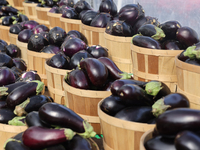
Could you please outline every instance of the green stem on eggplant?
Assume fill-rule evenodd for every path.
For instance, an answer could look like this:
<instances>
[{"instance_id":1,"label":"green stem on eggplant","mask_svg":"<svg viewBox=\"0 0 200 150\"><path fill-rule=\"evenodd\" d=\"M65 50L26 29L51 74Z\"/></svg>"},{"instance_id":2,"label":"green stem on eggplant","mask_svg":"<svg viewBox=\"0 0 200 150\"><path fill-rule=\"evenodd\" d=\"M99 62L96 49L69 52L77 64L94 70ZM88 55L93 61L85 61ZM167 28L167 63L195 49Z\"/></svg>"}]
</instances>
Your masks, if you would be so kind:
<instances>
[{"instance_id":1,"label":"green stem on eggplant","mask_svg":"<svg viewBox=\"0 0 200 150\"><path fill-rule=\"evenodd\" d=\"M160 40L164 38L165 36L165 34L161 28L155 26L156 34L152 36L151 37L156 40Z\"/></svg>"},{"instance_id":2,"label":"green stem on eggplant","mask_svg":"<svg viewBox=\"0 0 200 150\"><path fill-rule=\"evenodd\" d=\"M147 94L154 96L156 96L162 88L161 85L162 87L162 83L160 82L150 82L145 85L145 90Z\"/></svg>"},{"instance_id":3,"label":"green stem on eggplant","mask_svg":"<svg viewBox=\"0 0 200 150\"><path fill-rule=\"evenodd\" d=\"M8 94L7 92L8 88L3 86L4 87L0 87L0 97L5 96L9 95Z\"/></svg>"},{"instance_id":4,"label":"green stem on eggplant","mask_svg":"<svg viewBox=\"0 0 200 150\"><path fill-rule=\"evenodd\" d=\"M196 47L197 46L189 46L183 54L185 55L183 56L187 56L191 59L195 59L196 58L195 53L196 49L195 51Z\"/></svg>"},{"instance_id":5,"label":"green stem on eggplant","mask_svg":"<svg viewBox=\"0 0 200 150\"><path fill-rule=\"evenodd\" d=\"M84 133L76 133L78 134L84 138L96 137L94 136L96 136L96 132L94 130L93 132L93 127L85 120L84 119L83 124L85 131Z\"/></svg>"},{"instance_id":6,"label":"green stem on eggplant","mask_svg":"<svg viewBox=\"0 0 200 150\"><path fill-rule=\"evenodd\" d=\"M165 105L164 102L164 98L160 98L162 99L156 101L152 106L152 112L155 117L157 117L163 113L169 108L172 106L169 105Z\"/></svg>"},{"instance_id":7,"label":"green stem on eggplant","mask_svg":"<svg viewBox=\"0 0 200 150\"><path fill-rule=\"evenodd\" d=\"M120 79L129 79L133 78L133 75L134 74L125 72L121 74L118 74L122 76Z\"/></svg>"},{"instance_id":8,"label":"green stem on eggplant","mask_svg":"<svg viewBox=\"0 0 200 150\"><path fill-rule=\"evenodd\" d=\"M9 138L4 144L4 150L8 142L15 141L21 143L21 141L20 140L12 139L14 138Z\"/></svg>"},{"instance_id":9,"label":"green stem on eggplant","mask_svg":"<svg viewBox=\"0 0 200 150\"><path fill-rule=\"evenodd\" d=\"M24 120L26 116L21 116L23 117L14 117L12 120L8 121L9 126L10 125L19 126L26 126L26 124L22 121Z\"/></svg>"},{"instance_id":10,"label":"green stem on eggplant","mask_svg":"<svg viewBox=\"0 0 200 150\"><path fill-rule=\"evenodd\" d=\"M26 115L27 113L25 110L26 106L29 104L30 100L30 98L29 98L22 103L16 106L14 112L15 115L20 116Z\"/></svg>"},{"instance_id":11,"label":"green stem on eggplant","mask_svg":"<svg viewBox=\"0 0 200 150\"><path fill-rule=\"evenodd\" d=\"M44 88L44 83L38 80L34 80L30 82L34 82L38 83L36 90L36 95L40 94Z\"/></svg>"}]
</instances>

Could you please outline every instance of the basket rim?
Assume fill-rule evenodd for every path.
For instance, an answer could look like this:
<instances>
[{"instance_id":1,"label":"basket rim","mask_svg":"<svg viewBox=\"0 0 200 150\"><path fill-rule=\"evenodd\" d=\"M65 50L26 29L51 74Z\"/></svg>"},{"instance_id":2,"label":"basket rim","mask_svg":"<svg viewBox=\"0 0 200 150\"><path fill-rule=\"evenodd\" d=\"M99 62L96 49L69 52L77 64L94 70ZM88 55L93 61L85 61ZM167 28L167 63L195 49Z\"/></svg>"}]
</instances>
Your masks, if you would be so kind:
<instances>
[{"instance_id":1,"label":"basket rim","mask_svg":"<svg viewBox=\"0 0 200 150\"><path fill-rule=\"evenodd\" d=\"M60 21L65 23L76 24L81 25L81 20L75 19L71 19L62 17L62 14L60 17Z\"/></svg>"},{"instance_id":2,"label":"basket rim","mask_svg":"<svg viewBox=\"0 0 200 150\"><path fill-rule=\"evenodd\" d=\"M85 30L89 30L95 32L104 33L106 28L102 28L94 27L87 25L86 25L81 22L82 29Z\"/></svg>"},{"instance_id":3,"label":"basket rim","mask_svg":"<svg viewBox=\"0 0 200 150\"><path fill-rule=\"evenodd\" d=\"M152 133L154 129L151 129L147 131L141 136L140 141L140 150L146 150L144 146L144 142L146 142L146 140L149 140L147 139L152 137Z\"/></svg>"},{"instance_id":4,"label":"basket rim","mask_svg":"<svg viewBox=\"0 0 200 150\"><path fill-rule=\"evenodd\" d=\"M0 123L0 133L2 131L6 132L10 132L17 133L21 132L27 129L27 126L17 126L5 124Z\"/></svg>"},{"instance_id":5,"label":"basket rim","mask_svg":"<svg viewBox=\"0 0 200 150\"><path fill-rule=\"evenodd\" d=\"M106 40L117 42L122 42L120 43L124 42L127 43L131 43L132 37L127 37L123 36L125 37L121 36L117 36L111 35L107 33L104 31L104 36Z\"/></svg>"}]
</instances>

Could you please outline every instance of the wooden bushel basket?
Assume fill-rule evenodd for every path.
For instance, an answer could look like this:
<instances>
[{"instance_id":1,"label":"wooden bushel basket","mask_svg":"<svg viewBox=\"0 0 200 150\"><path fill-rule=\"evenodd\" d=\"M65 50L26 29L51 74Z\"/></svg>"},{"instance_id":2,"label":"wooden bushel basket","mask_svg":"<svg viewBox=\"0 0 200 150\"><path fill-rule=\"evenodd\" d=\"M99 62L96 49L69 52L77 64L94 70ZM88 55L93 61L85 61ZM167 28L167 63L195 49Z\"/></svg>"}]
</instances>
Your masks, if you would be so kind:
<instances>
[{"instance_id":1,"label":"wooden bushel basket","mask_svg":"<svg viewBox=\"0 0 200 150\"><path fill-rule=\"evenodd\" d=\"M10 44L18 45L16 44L17 42L18 34L14 34L9 32L9 36Z\"/></svg>"},{"instance_id":2,"label":"wooden bushel basket","mask_svg":"<svg viewBox=\"0 0 200 150\"><path fill-rule=\"evenodd\" d=\"M147 131L154 128L156 126L155 125L143 123L134 122L122 120L108 115L101 110L100 107L100 106L102 102L101 100L98 105L98 113L100 120L101 127L103 136L103 145L105 150L139 150L140 146L140 139L143 134Z\"/></svg>"},{"instance_id":3,"label":"wooden bushel basket","mask_svg":"<svg viewBox=\"0 0 200 150\"><path fill-rule=\"evenodd\" d=\"M47 14L49 22L50 28L51 29L54 27L61 27L62 29L61 24L60 18L62 14L56 13L52 13L48 11Z\"/></svg>"},{"instance_id":4,"label":"wooden bushel basket","mask_svg":"<svg viewBox=\"0 0 200 150\"><path fill-rule=\"evenodd\" d=\"M26 63L28 66L27 54L27 49L28 51L27 46L28 43L20 42L17 37L16 44L20 49L21 51L21 57Z\"/></svg>"},{"instance_id":5,"label":"wooden bushel basket","mask_svg":"<svg viewBox=\"0 0 200 150\"><path fill-rule=\"evenodd\" d=\"M97 134L101 134L101 130L100 123L97 111L99 101L111 95L111 92L109 91L100 91L86 90L75 88L69 85L63 80L63 84L65 93L66 102L68 105L68 107L78 114L83 118L89 122L93 127L95 132L97 132Z\"/></svg>"},{"instance_id":6,"label":"wooden bushel basket","mask_svg":"<svg viewBox=\"0 0 200 150\"><path fill-rule=\"evenodd\" d=\"M36 52L28 50L27 49L27 54L28 66L28 70L33 70L37 71L38 75L40 76L41 80L45 85L46 87L47 85L47 79L45 66L46 60L50 58L54 55L56 54L43 53L37 52Z\"/></svg>"},{"instance_id":7,"label":"wooden bushel basket","mask_svg":"<svg viewBox=\"0 0 200 150\"><path fill-rule=\"evenodd\" d=\"M61 27L67 32L68 32L72 30L76 30L80 32L81 32L81 20L74 19L70 19L66 18L60 16Z\"/></svg>"},{"instance_id":8,"label":"wooden bushel basket","mask_svg":"<svg viewBox=\"0 0 200 150\"><path fill-rule=\"evenodd\" d=\"M48 65L47 63L49 59L48 59L45 64L46 73L47 77L47 84L48 90L50 94L50 95L55 101L55 102L60 104L65 105L68 107L65 100L65 94L64 90L63 83L64 78L69 70L60 69L54 68Z\"/></svg>"},{"instance_id":9,"label":"wooden bushel basket","mask_svg":"<svg viewBox=\"0 0 200 150\"><path fill-rule=\"evenodd\" d=\"M151 129L149 130L143 134L140 140L140 150L146 150L146 148L144 146L145 142L146 142L152 138L153 129Z\"/></svg>"},{"instance_id":10,"label":"wooden bushel basket","mask_svg":"<svg viewBox=\"0 0 200 150\"><path fill-rule=\"evenodd\" d=\"M36 17L37 15L36 21L40 24L46 25L49 29L50 26L49 21L47 14L47 12L52 8L45 8L36 6L35 9L36 7Z\"/></svg>"},{"instance_id":11,"label":"wooden bushel basket","mask_svg":"<svg viewBox=\"0 0 200 150\"><path fill-rule=\"evenodd\" d=\"M136 46L130 43L131 47L131 52L133 68L134 79L142 81L146 81L157 80L164 82L170 89L172 92L176 92L177 79L175 63L175 56L176 56L182 52L184 50L166 50L150 49Z\"/></svg>"},{"instance_id":12,"label":"wooden bushel basket","mask_svg":"<svg viewBox=\"0 0 200 150\"><path fill-rule=\"evenodd\" d=\"M1 136L0 145L0 150L4 150L4 145L7 140L12 137L19 133L20 133L26 130L27 128L27 126L16 126L5 124L0 123L0 138Z\"/></svg>"},{"instance_id":13,"label":"wooden bushel basket","mask_svg":"<svg viewBox=\"0 0 200 150\"><path fill-rule=\"evenodd\" d=\"M5 41L9 44L10 43L9 32L10 27L8 26L6 26L0 25L0 39L4 40Z\"/></svg>"},{"instance_id":14,"label":"wooden bushel basket","mask_svg":"<svg viewBox=\"0 0 200 150\"><path fill-rule=\"evenodd\" d=\"M22 4L24 1L25 0L9 0L9 2L8 0L9 4L17 9L21 12L24 13L24 8Z\"/></svg>"},{"instance_id":15,"label":"wooden bushel basket","mask_svg":"<svg viewBox=\"0 0 200 150\"><path fill-rule=\"evenodd\" d=\"M178 59L178 55L175 60L176 67L176 71L178 79L177 86L177 92L184 94L189 100L190 102L190 108L195 109L200 109L200 94L199 90L200 76L200 68L199 66L187 63L184 62Z\"/></svg>"},{"instance_id":16,"label":"wooden bushel basket","mask_svg":"<svg viewBox=\"0 0 200 150\"><path fill-rule=\"evenodd\" d=\"M84 34L88 42L89 47L90 46L95 45L99 45L103 47L105 47L105 38L104 36L105 28L99 28L86 25L85 26L82 22L81 24L81 30L83 34L83 36Z\"/></svg>"},{"instance_id":17,"label":"wooden bushel basket","mask_svg":"<svg viewBox=\"0 0 200 150\"><path fill-rule=\"evenodd\" d=\"M123 37L110 35L105 32L104 31L105 42L105 46L108 50L109 56L113 61L119 68L121 70L125 72L132 73L132 65L131 54L130 45L132 37Z\"/></svg>"},{"instance_id":18,"label":"wooden bushel basket","mask_svg":"<svg viewBox=\"0 0 200 150\"><path fill-rule=\"evenodd\" d=\"M37 3L27 3L23 2L24 10L26 15L29 19L30 20L35 20L35 22L37 17L36 13L36 9Z\"/></svg>"}]
</instances>

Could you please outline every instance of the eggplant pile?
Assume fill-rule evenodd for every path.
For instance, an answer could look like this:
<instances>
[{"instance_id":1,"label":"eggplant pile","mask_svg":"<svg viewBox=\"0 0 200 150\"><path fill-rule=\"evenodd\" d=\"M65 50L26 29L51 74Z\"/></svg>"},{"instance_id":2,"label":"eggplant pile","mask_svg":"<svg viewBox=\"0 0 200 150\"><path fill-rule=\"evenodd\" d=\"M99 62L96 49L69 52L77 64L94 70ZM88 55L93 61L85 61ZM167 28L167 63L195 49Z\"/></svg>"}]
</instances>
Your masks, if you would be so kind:
<instances>
[{"instance_id":1,"label":"eggplant pile","mask_svg":"<svg viewBox=\"0 0 200 150\"><path fill-rule=\"evenodd\" d=\"M37 7L52 8L52 7L58 6L58 4L60 0L38 0L37 4L38 2ZM39 2L39 3L38 3Z\"/></svg>"},{"instance_id":2,"label":"eggplant pile","mask_svg":"<svg viewBox=\"0 0 200 150\"><path fill-rule=\"evenodd\" d=\"M93 131L93 127L89 123L74 112L70 109L60 104L54 103L49 97L42 95L36 95L32 96L22 103L16 106L14 112L16 114L19 116L25 116L23 117L25 124L29 127L22 133L20 133L14 137L8 139L4 146L5 150L10 150L10 148L14 148L12 150L18 149L22 148L28 150L36 149L38 150L47 149L75 150L81 149L88 150L92 150L92 147L90 143L87 139L96 135L97 134ZM13 125L16 125L16 120L12 119ZM22 117L18 117L18 122L21 121Z\"/></svg>"},{"instance_id":3,"label":"eggplant pile","mask_svg":"<svg viewBox=\"0 0 200 150\"><path fill-rule=\"evenodd\" d=\"M111 94L110 96L105 98L100 105L100 109L104 112L109 115L123 120L142 123L155 124L155 122L158 118L161 115L165 112L172 110L176 108L189 108L190 104L189 101L185 95L178 93L172 93L167 85L160 81L155 81L157 80L147 82L139 81L132 79L118 79L112 83L110 88Z\"/></svg>"},{"instance_id":4,"label":"eggplant pile","mask_svg":"<svg viewBox=\"0 0 200 150\"><path fill-rule=\"evenodd\" d=\"M71 71L66 74L65 79L66 83L73 87L81 89L89 90L93 90L110 91L110 86L115 80L125 78L133 78L131 73L127 73L120 70L112 60L107 57L93 58L95 57L88 57L84 59L80 59L80 60L77 67Z\"/></svg>"},{"instance_id":5,"label":"eggplant pile","mask_svg":"<svg viewBox=\"0 0 200 150\"><path fill-rule=\"evenodd\" d=\"M160 147L162 147L162 150L194 150L199 149L200 143L200 138L199 129L198 127L200 122L199 121L199 115L198 115L200 111L195 109L185 108L178 108L170 110L169 110L165 112L158 117L156 121L156 126L153 132L153 138L148 140L144 145L146 150L160 150Z\"/></svg>"}]
</instances>

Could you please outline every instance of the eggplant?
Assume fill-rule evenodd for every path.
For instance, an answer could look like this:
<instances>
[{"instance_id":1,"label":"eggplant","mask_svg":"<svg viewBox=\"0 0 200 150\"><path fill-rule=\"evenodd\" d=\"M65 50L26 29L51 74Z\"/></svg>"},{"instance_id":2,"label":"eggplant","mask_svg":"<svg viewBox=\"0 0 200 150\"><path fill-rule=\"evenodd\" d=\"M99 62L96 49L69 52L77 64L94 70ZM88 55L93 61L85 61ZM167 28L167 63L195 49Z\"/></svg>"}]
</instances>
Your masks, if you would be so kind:
<instances>
[{"instance_id":1,"label":"eggplant","mask_svg":"<svg viewBox=\"0 0 200 150\"><path fill-rule=\"evenodd\" d=\"M3 16L2 23L0 23L4 26L9 26L13 24L14 18L13 20L12 16L5 16L4 18Z\"/></svg>"},{"instance_id":2,"label":"eggplant","mask_svg":"<svg viewBox=\"0 0 200 150\"><path fill-rule=\"evenodd\" d=\"M188 108L190 107L190 103L187 97L184 95L180 93L172 93L170 94L169 94L163 98L160 99L154 103L152 107L153 109L152 111L154 115L155 116L157 117L163 113L167 110L170 110L176 108Z\"/></svg>"},{"instance_id":3,"label":"eggplant","mask_svg":"<svg viewBox=\"0 0 200 150\"><path fill-rule=\"evenodd\" d=\"M60 47L63 42L65 37L66 37L66 31L63 29L59 27L56 27L52 28L49 32L49 43L53 45L59 46Z\"/></svg>"},{"instance_id":4,"label":"eggplant","mask_svg":"<svg viewBox=\"0 0 200 150\"><path fill-rule=\"evenodd\" d=\"M103 99L103 101L100 106L101 110L107 114L111 116L113 116L121 110L125 108L126 106L122 101L120 97L118 96L111 95Z\"/></svg>"},{"instance_id":5,"label":"eggplant","mask_svg":"<svg viewBox=\"0 0 200 150\"><path fill-rule=\"evenodd\" d=\"M18 39L19 41L24 43L28 43L28 42L30 38L33 34L33 31L30 29L25 29L21 31L18 35Z\"/></svg>"},{"instance_id":6,"label":"eggplant","mask_svg":"<svg viewBox=\"0 0 200 150\"><path fill-rule=\"evenodd\" d=\"M50 128L51 126L52 125L46 124L43 122L41 120L39 116L39 115L38 111L33 111L29 113L28 113L25 118L25 122L28 127L37 126L45 127Z\"/></svg>"},{"instance_id":7,"label":"eggplant","mask_svg":"<svg viewBox=\"0 0 200 150\"><path fill-rule=\"evenodd\" d=\"M185 45L187 47L191 46L199 42L199 38L197 32L193 29L189 27L185 26L183 27L181 27L177 30L176 35L177 40L181 42L181 44Z\"/></svg>"},{"instance_id":8,"label":"eggplant","mask_svg":"<svg viewBox=\"0 0 200 150\"><path fill-rule=\"evenodd\" d=\"M152 106L153 104L153 100L149 98L144 89L143 90L140 86L133 84L126 84L122 86L121 86L118 91L118 94L120 98L121 98L123 103L128 106Z\"/></svg>"},{"instance_id":9,"label":"eggplant","mask_svg":"<svg viewBox=\"0 0 200 150\"><path fill-rule=\"evenodd\" d=\"M10 68L14 66L12 58L8 55L4 53L0 53L0 67L4 66Z\"/></svg>"},{"instance_id":10,"label":"eggplant","mask_svg":"<svg viewBox=\"0 0 200 150\"><path fill-rule=\"evenodd\" d=\"M16 15L17 13L18 15L18 9L15 8L11 6L2 6L1 10L6 13L12 12L12 13Z\"/></svg>"},{"instance_id":11,"label":"eggplant","mask_svg":"<svg viewBox=\"0 0 200 150\"><path fill-rule=\"evenodd\" d=\"M199 149L200 145L200 136L194 132L187 130L183 131L182 131L177 134L174 142L175 144L176 150L195 150Z\"/></svg>"},{"instance_id":12,"label":"eggplant","mask_svg":"<svg viewBox=\"0 0 200 150\"><path fill-rule=\"evenodd\" d=\"M5 108L7 108L7 104L5 100L1 100L3 101L0 101L0 109Z\"/></svg>"},{"instance_id":13,"label":"eggplant","mask_svg":"<svg viewBox=\"0 0 200 150\"><path fill-rule=\"evenodd\" d=\"M45 103L39 110L39 116L41 120L49 124L54 125L61 127L68 128L72 129L72 130L85 138L93 137L97 134L93 131L93 128L87 121L80 117L80 116L70 109L60 104L54 103Z\"/></svg>"},{"instance_id":14,"label":"eggplant","mask_svg":"<svg viewBox=\"0 0 200 150\"><path fill-rule=\"evenodd\" d=\"M113 35L113 25L118 21L120 20L112 20L108 22L106 26L105 32L108 34Z\"/></svg>"},{"instance_id":15,"label":"eggplant","mask_svg":"<svg viewBox=\"0 0 200 150\"><path fill-rule=\"evenodd\" d=\"M23 59L19 58L14 58L12 59L15 66L19 69L23 71L26 71L27 69L27 64L26 63Z\"/></svg>"},{"instance_id":16,"label":"eggplant","mask_svg":"<svg viewBox=\"0 0 200 150\"><path fill-rule=\"evenodd\" d=\"M178 59L185 62L188 58L189 60L189 57L184 55L184 54L186 50L183 50L180 54L179 56L178 54Z\"/></svg>"},{"instance_id":17,"label":"eggplant","mask_svg":"<svg viewBox=\"0 0 200 150\"><path fill-rule=\"evenodd\" d=\"M185 60L185 63L188 63L194 65L200 66L200 60L196 59L189 59Z\"/></svg>"},{"instance_id":18,"label":"eggplant","mask_svg":"<svg viewBox=\"0 0 200 150\"><path fill-rule=\"evenodd\" d=\"M29 19L26 15L22 14L18 14L18 18L19 18L18 22L20 22L29 21Z\"/></svg>"},{"instance_id":19,"label":"eggplant","mask_svg":"<svg viewBox=\"0 0 200 150\"><path fill-rule=\"evenodd\" d=\"M163 42L161 46L163 48L161 49L172 50L182 50L183 49L182 46L179 41L171 40L167 40Z\"/></svg>"},{"instance_id":20,"label":"eggplant","mask_svg":"<svg viewBox=\"0 0 200 150\"><path fill-rule=\"evenodd\" d=\"M154 101L154 102L163 97L171 93L171 91L167 85L163 82L162 81L152 80L153 81L148 81L150 82L146 83L145 88L146 93L150 96L149 97L153 99Z\"/></svg>"},{"instance_id":21,"label":"eggplant","mask_svg":"<svg viewBox=\"0 0 200 150\"><path fill-rule=\"evenodd\" d=\"M110 88L112 95L116 95L117 96L119 92L118 92L121 86L125 85L126 84L134 84L139 86L144 89L145 89L145 85L147 82L140 81L132 79L117 79L119 80L115 80L111 86L111 90Z\"/></svg>"},{"instance_id":22,"label":"eggplant","mask_svg":"<svg viewBox=\"0 0 200 150\"><path fill-rule=\"evenodd\" d=\"M58 2L58 6L62 6L65 5L69 7L74 7L74 0L61 0Z\"/></svg>"},{"instance_id":23,"label":"eggplant","mask_svg":"<svg viewBox=\"0 0 200 150\"><path fill-rule=\"evenodd\" d=\"M22 28L21 24L17 23L18 24L15 24L11 26L10 27L9 32L13 34L18 34L23 30L23 26Z\"/></svg>"},{"instance_id":24,"label":"eggplant","mask_svg":"<svg viewBox=\"0 0 200 150\"><path fill-rule=\"evenodd\" d=\"M142 25L138 30L138 34L142 34L144 36L148 36L156 40L162 40L165 36L165 35L164 31L160 28L152 24L144 24L146 25Z\"/></svg>"},{"instance_id":25,"label":"eggplant","mask_svg":"<svg viewBox=\"0 0 200 150\"><path fill-rule=\"evenodd\" d=\"M51 98L48 97L44 95L34 95L36 96L32 96L26 100L22 103L16 106L14 112L17 116L22 116L28 114L30 112L34 111L38 111L41 106L48 102L52 102Z\"/></svg>"},{"instance_id":26,"label":"eggplant","mask_svg":"<svg viewBox=\"0 0 200 150\"><path fill-rule=\"evenodd\" d=\"M99 59L97 58L104 57L108 57L108 49L99 45L95 45L88 47L87 50L93 57Z\"/></svg>"},{"instance_id":27,"label":"eggplant","mask_svg":"<svg viewBox=\"0 0 200 150\"><path fill-rule=\"evenodd\" d=\"M11 70L15 76L17 82L19 80L20 78L20 77L23 73L24 72L15 66L14 65L11 69Z\"/></svg>"},{"instance_id":28,"label":"eggplant","mask_svg":"<svg viewBox=\"0 0 200 150\"><path fill-rule=\"evenodd\" d=\"M16 79L14 74L12 70L6 67L2 67L1 69L0 67L0 86L3 86L8 85L14 83L15 83L15 81Z\"/></svg>"},{"instance_id":29,"label":"eggplant","mask_svg":"<svg viewBox=\"0 0 200 150\"><path fill-rule=\"evenodd\" d=\"M5 86L4 87L8 88L6 92L9 94L14 90L19 87L23 85L27 84L27 82L14 82L16 83L9 84Z\"/></svg>"},{"instance_id":30,"label":"eggplant","mask_svg":"<svg viewBox=\"0 0 200 150\"><path fill-rule=\"evenodd\" d=\"M200 59L199 50L200 52L200 42L199 42L195 44L191 46L190 46L185 50L183 54L185 57L189 57L191 59Z\"/></svg>"},{"instance_id":31,"label":"eggplant","mask_svg":"<svg viewBox=\"0 0 200 150\"><path fill-rule=\"evenodd\" d=\"M32 30L34 28L38 25L40 24L38 22L33 20L28 20L30 21L26 21L22 23L22 25L24 29L28 29Z\"/></svg>"},{"instance_id":32,"label":"eggplant","mask_svg":"<svg viewBox=\"0 0 200 150\"><path fill-rule=\"evenodd\" d=\"M144 143L144 146L146 150L162 150L160 149L165 150L176 150L174 142L174 138L168 138L160 136L157 136L153 138Z\"/></svg>"},{"instance_id":33,"label":"eggplant","mask_svg":"<svg viewBox=\"0 0 200 150\"><path fill-rule=\"evenodd\" d=\"M89 26L91 23L91 22L95 17L95 16L99 13L93 10L87 10L89 11L85 12L81 19L81 22L84 24Z\"/></svg>"},{"instance_id":34,"label":"eggplant","mask_svg":"<svg viewBox=\"0 0 200 150\"><path fill-rule=\"evenodd\" d=\"M9 45L8 44L7 42L1 39L0 38L0 43L4 45L5 46Z\"/></svg>"},{"instance_id":35,"label":"eggplant","mask_svg":"<svg viewBox=\"0 0 200 150\"><path fill-rule=\"evenodd\" d=\"M87 58L80 61L80 68L86 71L87 75L88 75L89 79L94 86L99 87L103 87L108 77L108 70L105 65L98 60L99 59L93 58Z\"/></svg>"},{"instance_id":36,"label":"eggplant","mask_svg":"<svg viewBox=\"0 0 200 150\"><path fill-rule=\"evenodd\" d=\"M148 106L129 106L131 107L127 107L123 109L117 113L116 113L114 117L116 117L116 118L124 120L129 121L135 122L146 123L150 120L154 118L154 117L151 111L152 111L152 108Z\"/></svg>"},{"instance_id":37,"label":"eggplant","mask_svg":"<svg viewBox=\"0 0 200 150\"><path fill-rule=\"evenodd\" d=\"M13 139L18 140L22 142L23 142L22 139L23 132L21 132L12 137Z\"/></svg>"},{"instance_id":38,"label":"eggplant","mask_svg":"<svg viewBox=\"0 0 200 150\"><path fill-rule=\"evenodd\" d=\"M24 145L25 145L34 149L38 149L45 148L49 146L51 146L59 144L68 140L71 140L74 135L74 132L70 129L51 129L43 127L37 126L33 126L24 131L23 137L22 135Z\"/></svg>"},{"instance_id":39,"label":"eggplant","mask_svg":"<svg viewBox=\"0 0 200 150\"><path fill-rule=\"evenodd\" d=\"M58 6L53 6L49 11L49 12L54 13L60 14L58 13L60 13L59 8Z\"/></svg>"},{"instance_id":40,"label":"eggplant","mask_svg":"<svg viewBox=\"0 0 200 150\"><path fill-rule=\"evenodd\" d=\"M8 121L12 120L16 115L12 112L14 111L8 108L3 108L1 109L0 110L0 123L4 124L8 124Z\"/></svg>"},{"instance_id":41,"label":"eggplant","mask_svg":"<svg viewBox=\"0 0 200 150\"><path fill-rule=\"evenodd\" d=\"M34 34L38 34L42 32L49 32L49 28L46 26L42 24L43 25L38 25L32 29Z\"/></svg>"},{"instance_id":42,"label":"eggplant","mask_svg":"<svg viewBox=\"0 0 200 150\"><path fill-rule=\"evenodd\" d=\"M25 116L22 116L20 117L17 116L12 119L8 121L8 125L21 126L26 126L25 121Z\"/></svg>"},{"instance_id":43,"label":"eggplant","mask_svg":"<svg viewBox=\"0 0 200 150\"><path fill-rule=\"evenodd\" d=\"M78 15L75 11L74 9L65 9L64 11L63 9L62 16L60 17L71 19L78 19Z\"/></svg>"},{"instance_id":44,"label":"eggplant","mask_svg":"<svg viewBox=\"0 0 200 150\"><path fill-rule=\"evenodd\" d=\"M49 53L56 54L61 52L60 48L58 46L52 45L47 45L49 46L45 46L40 52Z\"/></svg>"},{"instance_id":45,"label":"eggplant","mask_svg":"<svg viewBox=\"0 0 200 150\"><path fill-rule=\"evenodd\" d=\"M88 43L86 38L85 35L84 35L80 32L76 30L71 30L67 33L68 37L69 35L73 35L78 38L79 38L87 44Z\"/></svg>"},{"instance_id":46,"label":"eggplant","mask_svg":"<svg viewBox=\"0 0 200 150\"><path fill-rule=\"evenodd\" d=\"M133 74L124 72L120 70L117 66L110 58L106 57L101 57L97 59L104 64L108 70L109 74L110 77L115 80L120 79L129 79L133 78Z\"/></svg>"},{"instance_id":47,"label":"eggplant","mask_svg":"<svg viewBox=\"0 0 200 150\"><path fill-rule=\"evenodd\" d=\"M182 27L180 23L177 21L173 21L169 20L171 21L167 21L161 24L160 25L159 27L163 30L166 36L165 39L174 40L176 39L176 34L178 29Z\"/></svg>"},{"instance_id":48,"label":"eggplant","mask_svg":"<svg viewBox=\"0 0 200 150\"><path fill-rule=\"evenodd\" d=\"M0 45L0 51L1 53L5 53L5 55L7 51L6 46L4 46L1 42Z\"/></svg>"},{"instance_id":49,"label":"eggplant","mask_svg":"<svg viewBox=\"0 0 200 150\"><path fill-rule=\"evenodd\" d=\"M199 131L200 119L199 115L200 111L200 110L193 109L187 108L178 108L170 110L169 110L165 112L158 117L156 121L156 127L160 135L173 137L176 136L179 132L184 130Z\"/></svg>"},{"instance_id":50,"label":"eggplant","mask_svg":"<svg viewBox=\"0 0 200 150\"><path fill-rule=\"evenodd\" d=\"M97 15L96 14L95 19L94 17L90 24L90 26L102 28L105 28L107 24L111 19L111 17L109 13L101 13Z\"/></svg>"},{"instance_id":51,"label":"eggplant","mask_svg":"<svg viewBox=\"0 0 200 150\"><path fill-rule=\"evenodd\" d=\"M31 149L24 145L20 140L16 140L16 139L11 138L7 140L4 146L4 150L31 150Z\"/></svg>"},{"instance_id":52,"label":"eggplant","mask_svg":"<svg viewBox=\"0 0 200 150\"><path fill-rule=\"evenodd\" d=\"M99 7L99 12L102 12L109 13L113 16L115 16L117 13L117 7L114 1L112 0L102 0Z\"/></svg>"},{"instance_id":53,"label":"eggplant","mask_svg":"<svg viewBox=\"0 0 200 150\"><path fill-rule=\"evenodd\" d=\"M49 43L48 40L41 35L39 34L33 34L30 38L28 42L27 48L29 48L27 49L33 51L38 52L46 46L50 44Z\"/></svg>"},{"instance_id":54,"label":"eggplant","mask_svg":"<svg viewBox=\"0 0 200 150\"><path fill-rule=\"evenodd\" d=\"M81 11L86 10L91 10L92 9L90 5L87 1L83 0L81 0L77 2L74 6L75 11L79 14Z\"/></svg>"},{"instance_id":55,"label":"eggplant","mask_svg":"<svg viewBox=\"0 0 200 150\"><path fill-rule=\"evenodd\" d=\"M37 80L41 81L41 79L39 75L38 75L36 71L26 71L28 72L24 72L21 76L21 81L30 81Z\"/></svg>"},{"instance_id":56,"label":"eggplant","mask_svg":"<svg viewBox=\"0 0 200 150\"><path fill-rule=\"evenodd\" d=\"M47 32L40 32L39 34L43 36L44 37L49 41L49 33Z\"/></svg>"},{"instance_id":57,"label":"eggplant","mask_svg":"<svg viewBox=\"0 0 200 150\"><path fill-rule=\"evenodd\" d=\"M19 47L13 44L9 44L11 45L6 46L7 52L6 50L7 55L8 55L12 58L20 57L21 53L21 51Z\"/></svg>"},{"instance_id":58,"label":"eggplant","mask_svg":"<svg viewBox=\"0 0 200 150\"><path fill-rule=\"evenodd\" d=\"M18 105L26 100L28 97L40 94L44 87L44 83L38 80L34 80L30 82L17 88L14 90L8 95L6 100L8 107L14 109L16 105Z\"/></svg>"}]
</instances>

